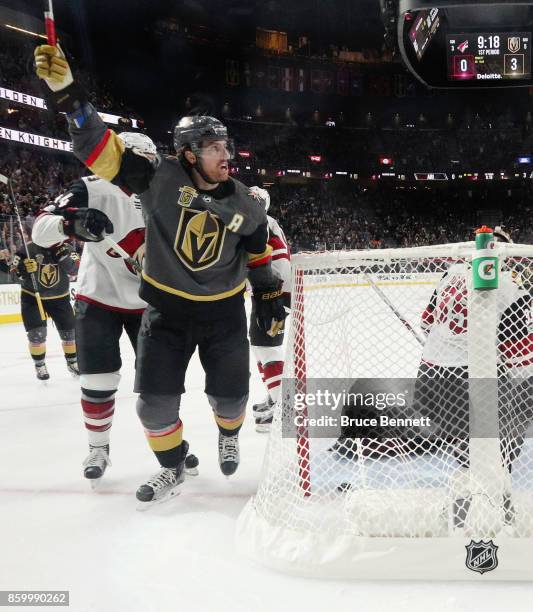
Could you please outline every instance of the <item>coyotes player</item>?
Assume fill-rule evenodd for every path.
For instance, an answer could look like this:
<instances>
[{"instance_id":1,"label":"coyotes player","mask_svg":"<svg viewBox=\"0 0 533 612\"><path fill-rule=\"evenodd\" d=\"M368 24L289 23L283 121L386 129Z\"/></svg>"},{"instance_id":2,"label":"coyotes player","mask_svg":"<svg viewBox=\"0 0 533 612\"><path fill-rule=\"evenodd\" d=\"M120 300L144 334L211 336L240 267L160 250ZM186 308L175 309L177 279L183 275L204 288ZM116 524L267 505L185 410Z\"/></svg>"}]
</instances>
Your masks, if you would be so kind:
<instances>
[{"instance_id":1,"label":"coyotes player","mask_svg":"<svg viewBox=\"0 0 533 612\"><path fill-rule=\"evenodd\" d=\"M119 342L122 331L126 332L135 351L141 318L147 304L139 297L140 280L135 270L102 241L105 232L136 260L143 263L145 229L139 197L94 175L82 178L75 183L36 219L32 235L35 243L45 247L60 243L73 236L86 241L82 255L78 278L75 313L83 415L88 435L90 452L84 463L84 476L94 481L102 477L109 462L110 431L114 412L114 398L120 379L121 360ZM145 134L124 132L118 136L128 148L135 148L147 156L156 156L156 146Z\"/></svg>"},{"instance_id":2,"label":"coyotes player","mask_svg":"<svg viewBox=\"0 0 533 612\"><path fill-rule=\"evenodd\" d=\"M256 425L256 431L262 433L269 432L273 417L273 407L279 398L284 361L283 334L272 337L260 329L255 316L255 302L253 302L249 331L251 346L260 373L267 390L267 396L264 401L252 407ZM290 308L290 285L291 281L290 256L290 250L283 231L277 221L267 214L268 226L268 243L272 248L272 270L283 280L282 289L285 308ZM251 193L256 194L265 204L265 210L267 213L270 205L270 196L267 190L255 186L251 188Z\"/></svg>"}]
</instances>

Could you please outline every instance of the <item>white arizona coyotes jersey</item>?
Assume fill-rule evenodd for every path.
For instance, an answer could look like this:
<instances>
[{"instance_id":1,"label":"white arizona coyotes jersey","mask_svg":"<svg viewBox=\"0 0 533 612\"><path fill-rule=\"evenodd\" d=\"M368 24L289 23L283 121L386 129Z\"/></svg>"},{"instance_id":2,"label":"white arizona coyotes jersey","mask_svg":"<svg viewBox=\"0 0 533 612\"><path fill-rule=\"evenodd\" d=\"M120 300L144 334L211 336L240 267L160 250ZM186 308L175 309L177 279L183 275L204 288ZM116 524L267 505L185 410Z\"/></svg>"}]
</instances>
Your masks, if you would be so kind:
<instances>
[{"instance_id":1,"label":"white arizona coyotes jersey","mask_svg":"<svg viewBox=\"0 0 533 612\"><path fill-rule=\"evenodd\" d=\"M290 255L290 250L285 235L278 222L272 216L267 215L269 234L268 244L272 247L272 268L283 281L282 290L284 294L291 294L291 278Z\"/></svg>"},{"instance_id":2,"label":"white arizona coyotes jersey","mask_svg":"<svg viewBox=\"0 0 533 612\"><path fill-rule=\"evenodd\" d=\"M38 217L33 228L34 241L43 246L65 241L65 236L61 231L58 217L64 209L88 207L100 210L106 214L112 222L114 230L109 236L116 242L132 257L142 263L144 253L145 227L141 209L140 199L136 194L128 195L120 188L96 176L89 176L81 179L72 185L68 191L57 198L54 204L44 209L44 214ZM133 268L117 253L107 245L103 242L85 242L79 270L77 299L98 305L107 309L128 312L142 312L147 305L139 296L140 279Z\"/></svg>"},{"instance_id":3,"label":"white arizona coyotes jersey","mask_svg":"<svg viewBox=\"0 0 533 612\"><path fill-rule=\"evenodd\" d=\"M471 273L465 263L452 266L435 291L430 302L422 316L422 328L427 336L421 359L429 364L447 367L459 367L468 365L468 352L467 329L468 322L466 274ZM510 369L522 368L531 364L533 359L533 336L530 332L531 326L531 298L528 292L515 281L511 272L503 271L500 276L500 288L498 292L499 350L499 360L501 364Z\"/></svg>"}]
</instances>

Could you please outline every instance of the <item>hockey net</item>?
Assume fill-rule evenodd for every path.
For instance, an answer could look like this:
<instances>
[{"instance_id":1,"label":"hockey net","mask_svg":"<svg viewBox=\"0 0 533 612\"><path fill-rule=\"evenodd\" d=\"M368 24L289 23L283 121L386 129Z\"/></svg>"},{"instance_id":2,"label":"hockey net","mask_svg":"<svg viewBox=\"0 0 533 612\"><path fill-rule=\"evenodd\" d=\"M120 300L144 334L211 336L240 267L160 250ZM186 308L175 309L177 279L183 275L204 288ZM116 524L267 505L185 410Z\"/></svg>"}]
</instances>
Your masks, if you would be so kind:
<instances>
[{"instance_id":1,"label":"hockey net","mask_svg":"<svg viewBox=\"0 0 533 612\"><path fill-rule=\"evenodd\" d=\"M530 293L533 246L495 244L500 269L498 289L480 290L473 287L472 261L475 254L474 242L432 247L299 255L293 258L293 310L288 339L281 400L276 410L258 490L241 515L237 539L242 551L275 567L311 574L362 577L471 577L462 542L512 540L514 554L521 543L531 546L533 534L533 448L529 427L533 419L533 336ZM510 579L523 577L523 562L515 562L508 546L507 564L489 576Z\"/></svg>"}]
</instances>

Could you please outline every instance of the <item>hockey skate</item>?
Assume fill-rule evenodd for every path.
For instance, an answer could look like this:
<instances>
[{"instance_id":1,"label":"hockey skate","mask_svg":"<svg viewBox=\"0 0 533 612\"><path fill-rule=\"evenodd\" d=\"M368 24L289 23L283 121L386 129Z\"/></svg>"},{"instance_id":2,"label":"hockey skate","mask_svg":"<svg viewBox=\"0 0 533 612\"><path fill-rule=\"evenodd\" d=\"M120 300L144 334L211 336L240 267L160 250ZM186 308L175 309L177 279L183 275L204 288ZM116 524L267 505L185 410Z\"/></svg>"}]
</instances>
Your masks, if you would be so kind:
<instances>
[{"instance_id":1,"label":"hockey skate","mask_svg":"<svg viewBox=\"0 0 533 612\"><path fill-rule=\"evenodd\" d=\"M240 459L238 434L232 435L224 435L219 433L219 465L223 474L228 477L234 474L238 467Z\"/></svg>"},{"instance_id":2,"label":"hockey skate","mask_svg":"<svg viewBox=\"0 0 533 612\"><path fill-rule=\"evenodd\" d=\"M273 419L273 408L275 403L269 395L267 398L261 403L253 405L253 414L256 426L256 431L259 433L269 433Z\"/></svg>"},{"instance_id":3,"label":"hockey skate","mask_svg":"<svg viewBox=\"0 0 533 612\"><path fill-rule=\"evenodd\" d=\"M94 490L98 487L108 465L110 466L111 462L109 458L109 445L97 446L89 445L90 453L83 463L84 469L84 477L91 480L91 486Z\"/></svg>"},{"instance_id":4,"label":"hockey skate","mask_svg":"<svg viewBox=\"0 0 533 612\"><path fill-rule=\"evenodd\" d=\"M181 459L177 466L173 468L162 467L159 472L154 475L138 488L136 494L136 498L140 502L136 508L140 511L144 511L156 504L162 503L180 494L181 490L180 485L184 482L185 476L185 463L189 445L185 440L182 442L181 455L185 459Z\"/></svg>"},{"instance_id":5,"label":"hockey skate","mask_svg":"<svg viewBox=\"0 0 533 612\"><path fill-rule=\"evenodd\" d=\"M71 360L67 358L66 362L68 371L71 373L74 378L80 377L79 376L79 371L78 364L76 359Z\"/></svg>"},{"instance_id":6,"label":"hockey skate","mask_svg":"<svg viewBox=\"0 0 533 612\"><path fill-rule=\"evenodd\" d=\"M35 364L36 374L38 380L45 381L50 379L50 376L45 363L41 363L43 364Z\"/></svg>"}]
</instances>

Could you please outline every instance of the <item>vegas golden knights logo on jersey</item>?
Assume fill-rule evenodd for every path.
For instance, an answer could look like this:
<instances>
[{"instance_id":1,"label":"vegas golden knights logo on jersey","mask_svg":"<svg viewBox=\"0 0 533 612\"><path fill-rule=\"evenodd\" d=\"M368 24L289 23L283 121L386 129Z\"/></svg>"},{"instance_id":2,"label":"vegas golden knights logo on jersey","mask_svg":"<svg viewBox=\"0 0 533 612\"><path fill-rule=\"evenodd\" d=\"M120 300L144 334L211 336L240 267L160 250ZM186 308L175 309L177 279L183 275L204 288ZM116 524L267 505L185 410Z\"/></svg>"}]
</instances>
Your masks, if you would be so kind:
<instances>
[{"instance_id":1,"label":"vegas golden knights logo on jersey","mask_svg":"<svg viewBox=\"0 0 533 612\"><path fill-rule=\"evenodd\" d=\"M45 288L50 288L58 284L59 280L59 272L58 265L50 264L40 265L39 276L39 281Z\"/></svg>"},{"instance_id":2,"label":"vegas golden knights logo on jersey","mask_svg":"<svg viewBox=\"0 0 533 612\"><path fill-rule=\"evenodd\" d=\"M181 214L175 241L174 249L181 261L190 269L195 271L208 268L219 260L224 242L226 228L220 219L207 211L199 211L191 209L184 209Z\"/></svg>"},{"instance_id":3,"label":"vegas golden knights logo on jersey","mask_svg":"<svg viewBox=\"0 0 533 612\"><path fill-rule=\"evenodd\" d=\"M198 192L191 186L186 185L179 188L180 195L177 204L184 207L190 207L190 206L194 199L198 196Z\"/></svg>"}]
</instances>

